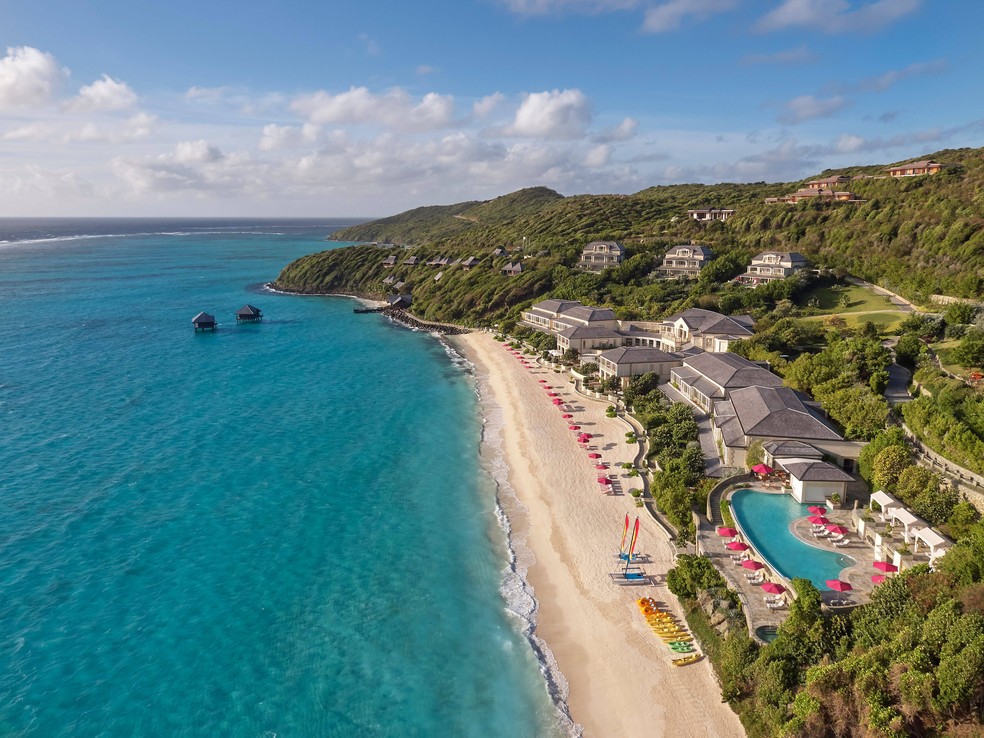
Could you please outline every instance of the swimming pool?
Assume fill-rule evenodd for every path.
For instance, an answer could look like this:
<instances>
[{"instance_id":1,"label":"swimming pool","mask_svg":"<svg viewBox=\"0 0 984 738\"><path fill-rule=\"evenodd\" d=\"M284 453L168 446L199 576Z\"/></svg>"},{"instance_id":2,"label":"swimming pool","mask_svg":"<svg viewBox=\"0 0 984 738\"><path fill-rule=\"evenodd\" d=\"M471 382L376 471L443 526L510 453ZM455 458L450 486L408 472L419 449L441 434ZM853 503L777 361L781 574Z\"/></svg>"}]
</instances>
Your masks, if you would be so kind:
<instances>
[{"instance_id":1,"label":"swimming pool","mask_svg":"<svg viewBox=\"0 0 984 738\"><path fill-rule=\"evenodd\" d=\"M788 579L799 577L809 579L819 590L827 590L826 580L838 579L842 569L855 563L854 559L842 553L816 548L801 541L790 531L790 524L795 520L809 514L806 506L795 501L791 496L784 494L770 494L750 489L742 489L732 495L731 502L735 517L748 541L772 568Z\"/></svg>"}]
</instances>

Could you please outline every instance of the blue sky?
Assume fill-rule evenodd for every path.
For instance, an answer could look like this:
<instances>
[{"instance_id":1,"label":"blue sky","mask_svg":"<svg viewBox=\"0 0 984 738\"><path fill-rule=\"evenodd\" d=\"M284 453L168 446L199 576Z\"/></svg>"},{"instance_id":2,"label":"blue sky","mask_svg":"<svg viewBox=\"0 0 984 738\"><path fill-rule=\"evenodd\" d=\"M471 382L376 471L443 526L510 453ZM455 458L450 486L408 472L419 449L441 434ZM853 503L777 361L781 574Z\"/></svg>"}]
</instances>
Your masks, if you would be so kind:
<instances>
[{"instance_id":1,"label":"blue sky","mask_svg":"<svg viewBox=\"0 0 984 738\"><path fill-rule=\"evenodd\" d=\"M950 147L984 145L983 3L947 0L465 0L417 3L188 0L154 3L111 0L5 0L0 15L0 215L153 215L382 216L420 205L490 198L527 186L544 185L565 193L631 193L652 185L691 182L800 180L828 167L896 161Z\"/></svg>"}]
</instances>

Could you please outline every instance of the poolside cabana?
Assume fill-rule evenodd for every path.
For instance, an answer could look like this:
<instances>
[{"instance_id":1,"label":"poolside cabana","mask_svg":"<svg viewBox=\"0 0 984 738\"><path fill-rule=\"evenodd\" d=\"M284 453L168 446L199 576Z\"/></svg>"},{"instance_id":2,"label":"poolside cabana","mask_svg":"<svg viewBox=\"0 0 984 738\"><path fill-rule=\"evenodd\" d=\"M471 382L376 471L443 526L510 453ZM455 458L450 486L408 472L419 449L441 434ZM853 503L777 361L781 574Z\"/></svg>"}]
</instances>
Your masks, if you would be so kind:
<instances>
[{"instance_id":1,"label":"poolside cabana","mask_svg":"<svg viewBox=\"0 0 984 738\"><path fill-rule=\"evenodd\" d=\"M893 521L897 521L904 526L904 540L908 543L910 534L910 526L926 526L925 522L920 519L904 507L897 507L891 509L890 516Z\"/></svg>"},{"instance_id":2,"label":"poolside cabana","mask_svg":"<svg viewBox=\"0 0 984 738\"><path fill-rule=\"evenodd\" d=\"M881 508L881 521L886 521L893 508L900 508L901 504L898 500L882 491L877 491L871 495L869 506L871 510L871 503L877 503Z\"/></svg>"},{"instance_id":3,"label":"poolside cabana","mask_svg":"<svg viewBox=\"0 0 984 738\"><path fill-rule=\"evenodd\" d=\"M832 495L837 494L843 499L846 495L846 483L853 481L852 477L837 467L825 461L809 458L792 458L779 461L780 466L788 472L793 498L802 503L823 503Z\"/></svg>"},{"instance_id":4,"label":"poolside cabana","mask_svg":"<svg viewBox=\"0 0 984 738\"><path fill-rule=\"evenodd\" d=\"M914 547L913 551L918 553L919 543L921 541L930 548L929 557L931 561L937 557L937 549L949 546L950 542L931 528L926 527L916 531L913 536Z\"/></svg>"}]
</instances>

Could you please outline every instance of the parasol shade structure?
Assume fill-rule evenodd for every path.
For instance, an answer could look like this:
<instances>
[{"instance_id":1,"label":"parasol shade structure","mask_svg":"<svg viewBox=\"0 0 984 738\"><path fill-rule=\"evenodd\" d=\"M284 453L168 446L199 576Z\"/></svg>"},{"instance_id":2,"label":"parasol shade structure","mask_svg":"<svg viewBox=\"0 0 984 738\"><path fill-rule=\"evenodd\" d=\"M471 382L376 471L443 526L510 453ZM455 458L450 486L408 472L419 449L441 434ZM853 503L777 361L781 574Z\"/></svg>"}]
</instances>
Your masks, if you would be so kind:
<instances>
[{"instance_id":1,"label":"parasol shade structure","mask_svg":"<svg viewBox=\"0 0 984 738\"><path fill-rule=\"evenodd\" d=\"M607 485L611 484L611 480L606 477L598 477L597 480L598 483L603 485Z\"/></svg>"},{"instance_id":2,"label":"parasol shade structure","mask_svg":"<svg viewBox=\"0 0 984 738\"><path fill-rule=\"evenodd\" d=\"M886 578L886 575L882 574L871 575L871 581L876 584L880 584L884 582Z\"/></svg>"},{"instance_id":3,"label":"parasol shade structure","mask_svg":"<svg viewBox=\"0 0 984 738\"><path fill-rule=\"evenodd\" d=\"M582 429L581 428L581 426L577 425L570 425L568 426L569 430L574 430L574 431Z\"/></svg>"},{"instance_id":4,"label":"parasol shade structure","mask_svg":"<svg viewBox=\"0 0 984 738\"><path fill-rule=\"evenodd\" d=\"M834 524L827 524L826 529L830 532L837 535L845 535L850 532L848 528L842 525Z\"/></svg>"},{"instance_id":5,"label":"parasol shade structure","mask_svg":"<svg viewBox=\"0 0 984 738\"><path fill-rule=\"evenodd\" d=\"M764 568L764 564L758 561L749 559L742 562L742 567L748 569L755 571Z\"/></svg>"},{"instance_id":6,"label":"parasol shade structure","mask_svg":"<svg viewBox=\"0 0 984 738\"><path fill-rule=\"evenodd\" d=\"M839 580L827 580L826 584L830 589L841 592L850 591L853 589L852 585L847 582Z\"/></svg>"},{"instance_id":7,"label":"parasol shade structure","mask_svg":"<svg viewBox=\"0 0 984 738\"><path fill-rule=\"evenodd\" d=\"M808 518L808 519L811 524L816 525L826 525L830 523L829 519L823 516L812 516Z\"/></svg>"},{"instance_id":8,"label":"parasol shade structure","mask_svg":"<svg viewBox=\"0 0 984 738\"><path fill-rule=\"evenodd\" d=\"M888 562L884 561L874 561L873 566L883 572L889 573L893 573L898 571L898 567Z\"/></svg>"},{"instance_id":9,"label":"parasol shade structure","mask_svg":"<svg viewBox=\"0 0 984 738\"><path fill-rule=\"evenodd\" d=\"M738 532L735 528L722 526L717 528L717 534L722 537L734 537Z\"/></svg>"},{"instance_id":10,"label":"parasol shade structure","mask_svg":"<svg viewBox=\"0 0 984 738\"><path fill-rule=\"evenodd\" d=\"M602 471L603 470L607 470L608 467L604 464L600 463L595 466L596 470Z\"/></svg>"},{"instance_id":11,"label":"parasol shade structure","mask_svg":"<svg viewBox=\"0 0 984 738\"><path fill-rule=\"evenodd\" d=\"M752 473L763 475L772 473L773 468L765 464L757 464L751 468Z\"/></svg>"},{"instance_id":12,"label":"parasol shade structure","mask_svg":"<svg viewBox=\"0 0 984 738\"><path fill-rule=\"evenodd\" d=\"M563 399L558 398L554 398L551 402L555 405L563 405L564 403Z\"/></svg>"},{"instance_id":13,"label":"parasol shade structure","mask_svg":"<svg viewBox=\"0 0 984 738\"><path fill-rule=\"evenodd\" d=\"M824 515L826 512L826 508L822 506L816 505L807 507L808 511L814 515Z\"/></svg>"},{"instance_id":14,"label":"parasol shade structure","mask_svg":"<svg viewBox=\"0 0 984 738\"><path fill-rule=\"evenodd\" d=\"M746 543L739 541L734 541L725 545L729 550L736 551L746 551L750 549L750 546Z\"/></svg>"},{"instance_id":15,"label":"parasol shade structure","mask_svg":"<svg viewBox=\"0 0 984 738\"><path fill-rule=\"evenodd\" d=\"M601 454L594 452L588 454L588 458L591 459L599 459L601 458Z\"/></svg>"},{"instance_id":16,"label":"parasol shade structure","mask_svg":"<svg viewBox=\"0 0 984 738\"><path fill-rule=\"evenodd\" d=\"M571 419L575 416L572 415L574 414L566 413L561 416L564 419Z\"/></svg>"},{"instance_id":17,"label":"parasol shade structure","mask_svg":"<svg viewBox=\"0 0 984 738\"><path fill-rule=\"evenodd\" d=\"M762 590L770 594L780 594L786 591L785 587L776 583L772 582L766 582L761 585Z\"/></svg>"}]
</instances>

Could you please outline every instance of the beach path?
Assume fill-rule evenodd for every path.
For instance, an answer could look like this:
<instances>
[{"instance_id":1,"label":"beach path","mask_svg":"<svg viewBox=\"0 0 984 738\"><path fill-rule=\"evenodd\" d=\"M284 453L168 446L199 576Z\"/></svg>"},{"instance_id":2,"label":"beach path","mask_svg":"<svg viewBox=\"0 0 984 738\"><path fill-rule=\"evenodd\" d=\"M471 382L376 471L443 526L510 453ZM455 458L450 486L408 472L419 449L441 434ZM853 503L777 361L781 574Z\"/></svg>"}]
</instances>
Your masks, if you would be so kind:
<instances>
[{"instance_id":1,"label":"beach path","mask_svg":"<svg viewBox=\"0 0 984 738\"><path fill-rule=\"evenodd\" d=\"M634 502L628 491L641 485L616 465L632 460L638 447L625 443L626 422L605 417L606 403L583 399L563 375L544 368L527 368L489 334L479 332L455 338L453 343L475 364L483 406L502 410L501 441L511 483L520 504L506 510L514 527L522 529L535 561L527 573L539 604L537 635L547 643L569 684L568 704L573 718L588 738L666 735L681 736L744 736L741 724L729 706L721 702L720 690L707 659L687 667L673 667L669 649L650 631L635 602L640 596L652 596L680 616L680 605L665 587L665 574L673 564L674 548L663 531ZM620 587L611 581L626 513L643 521L637 550L651 559L643 566L655 583L651 585ZM613 478L613 493L602 493L589 452L600 453ZM544 389L546 383L575 417L568 422ZM593 435L588 449L577 443L576 433L585 431ZM580 432L568 429L569 422L581 426Z\"/></svg>"}]
</instances>

